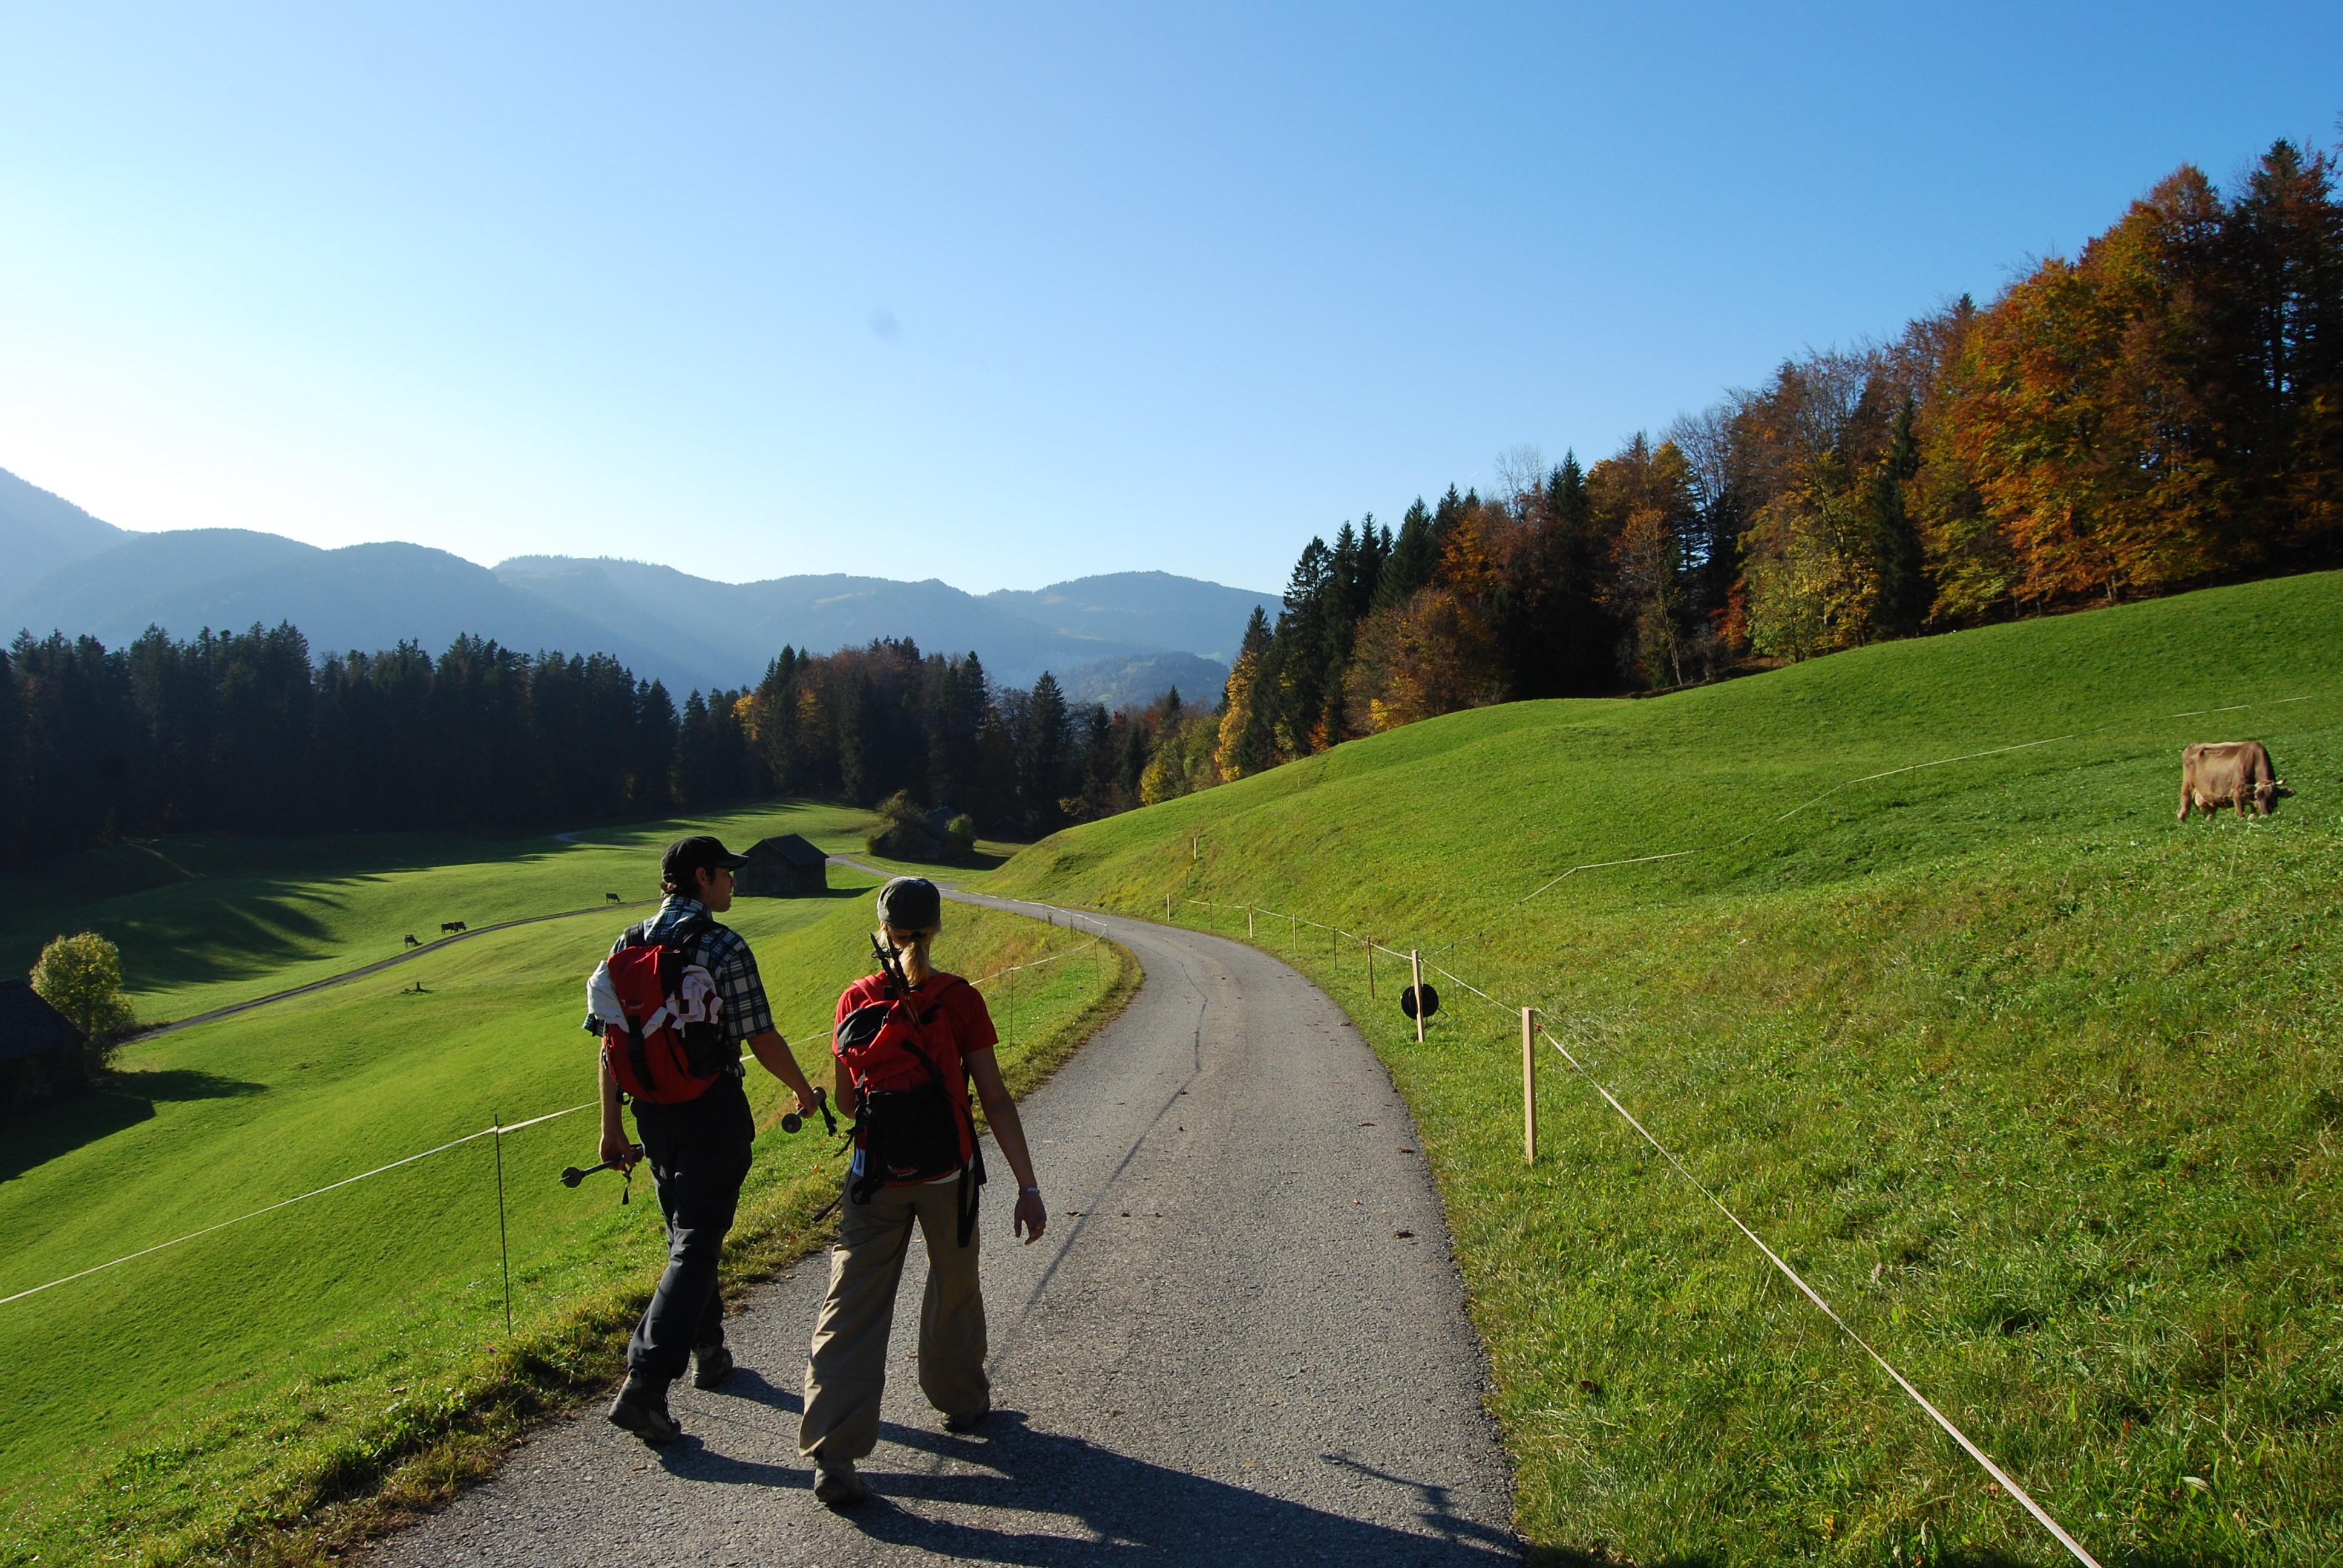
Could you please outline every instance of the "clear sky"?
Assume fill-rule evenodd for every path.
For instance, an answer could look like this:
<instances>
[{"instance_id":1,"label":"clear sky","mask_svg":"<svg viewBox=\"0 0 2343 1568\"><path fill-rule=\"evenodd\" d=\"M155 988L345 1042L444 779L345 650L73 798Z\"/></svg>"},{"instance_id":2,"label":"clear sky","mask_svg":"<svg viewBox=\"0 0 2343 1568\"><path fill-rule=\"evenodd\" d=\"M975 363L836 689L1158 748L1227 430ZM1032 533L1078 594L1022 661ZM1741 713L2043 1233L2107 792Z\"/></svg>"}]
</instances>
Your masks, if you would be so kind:
<instances>
[{"instance_id":1,"label":"clear sky","mask_svg":"<svg viewBox=\"0 0 2343 1568\"><path fill-rule=\"evenodd\" d=\"M2225 182L2277 136L2332 145L2343 97L2343 6L2083 5L117 5L0 4L0 465L129 528L242 525L324 544L408 538L490 564L516 553L620 554L732 581L812 570L940 578L973 591L1151 568L1275 589L1310 534L1493 474L1503 448L1599 456L1800 350L1879 334L1965 290L1988 297L2034 256L2071 250L2184 159Z\"/></svg>"}]
</instances>

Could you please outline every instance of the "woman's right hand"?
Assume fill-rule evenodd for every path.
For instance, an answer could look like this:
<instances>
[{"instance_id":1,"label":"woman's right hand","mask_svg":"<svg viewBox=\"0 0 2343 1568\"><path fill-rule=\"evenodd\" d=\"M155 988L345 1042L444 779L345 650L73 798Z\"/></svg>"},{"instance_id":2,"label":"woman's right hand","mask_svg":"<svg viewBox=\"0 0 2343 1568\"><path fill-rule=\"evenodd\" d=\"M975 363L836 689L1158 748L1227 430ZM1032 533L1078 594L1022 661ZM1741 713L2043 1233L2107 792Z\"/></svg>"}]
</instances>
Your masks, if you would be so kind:
<instances>
[{"instance_id":1,"label":"woman's right hand","mask_svg":"<svg viewBox=\"0 0 2343 1568\"><path fill-rule=\"evenodd\" d=\"M637 1148L626 1138L622 1129L606 1128L602 1134L599 1151L602 1161L622 1171L628 1171L639 1157Z\"/></svg>"}]
</instances>

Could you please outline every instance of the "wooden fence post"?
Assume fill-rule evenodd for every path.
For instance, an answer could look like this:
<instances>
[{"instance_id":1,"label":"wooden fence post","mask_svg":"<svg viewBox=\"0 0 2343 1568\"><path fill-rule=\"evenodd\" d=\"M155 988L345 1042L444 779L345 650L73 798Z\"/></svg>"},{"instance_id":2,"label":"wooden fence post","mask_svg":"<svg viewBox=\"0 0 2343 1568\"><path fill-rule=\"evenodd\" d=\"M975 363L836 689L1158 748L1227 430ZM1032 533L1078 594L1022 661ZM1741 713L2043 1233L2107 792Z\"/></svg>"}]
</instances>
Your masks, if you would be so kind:
<instances>
[{"instance_id":1,"label":"wooden fence post","mask_svg":"<svg viewBox=\"0 0 2343 1568\"><path fill-rule=\"evenodd\" d=\"M1424 1010L1423 1000L1423 984L1420 950L1411 950L1411 971L1414 1000L1414 1030L1416 1041L1420 1044L1424 1041Z\"/></svg>"},{"instance_id":2,"label":"wooden fence post","mask_svg":"<svg viewBox=\"0 0 2343 1568\"><path fill-rule=\"evenodd\" d=\"M1363 938L1363 945L1365 950L1365 959L1367 980L1371 1000L1374 999L1376 995L1373 964L1374 944L1372 937Z\"/></svg>"},{"instance_id":3,"label":"wooden fence post","mask_svg":"<svg viewBox=\"0 0 2343 1568\"><path fill-rule=\"evenodd\" d=\"M1248 940L1253 940L1255 934L1254 911L1252 906L1247 906L1247 920Z\"/></svg>"},{"instance_id":4,"label":"wooden fence post","mask_svg":"<svg viewBox=\"0 0 2343 1568\"><path fill-rule=\"evenodd\" d=\"M1164 901L1165 907L1165 921L1168 925L1172 920L1172 896L1167 892Z\"/></svg>"},{"instance_id":5,"label":"wooden fence post","mask_svg":"<svg viewBox=\"0 0 2343 1568\"><path fill-rule=\"evenodd\" d=\"M1298 955L1298 916L1290 915L1289 952Z\"/></svg>"},{"instance_id":6,"label":"wooden fence post","mask_svg":"<svg viewBox=\"0 0 2343 1568\"><path fill-rule=\"evenodd\" d=\"M1525 1006L1522 1010L1523 1074L1525 1163L1534 1165L1537 1151L1537 1131L1535 1089L1534 1010Z\"/></svg>"}]
</instances>

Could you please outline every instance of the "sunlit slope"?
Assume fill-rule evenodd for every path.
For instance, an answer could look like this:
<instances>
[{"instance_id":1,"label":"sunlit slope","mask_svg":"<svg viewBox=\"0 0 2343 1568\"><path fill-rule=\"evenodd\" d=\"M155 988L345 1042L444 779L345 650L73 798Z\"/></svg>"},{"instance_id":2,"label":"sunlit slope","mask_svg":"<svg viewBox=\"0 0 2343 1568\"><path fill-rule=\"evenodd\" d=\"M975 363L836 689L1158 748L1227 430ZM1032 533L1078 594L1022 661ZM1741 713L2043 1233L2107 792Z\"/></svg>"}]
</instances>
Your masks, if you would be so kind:
<instances>
[{"instance_id":1,"label":"sunlit slope","mask_svg":"<svg viewBox=\"0 0 2343 1568\"><path fill-rule=\"evenodd\" d=\"M714 830L739 849L765 837L797 831L831 853L858 849L872 818L860 809L817 803L781 803L693 821L638 824L566 836L501 839L419 834L293 837L191 836L103 847L28 873L0 879L0 966L21 975L52 935L96 929L121 946L127 986L144 1020L181 1018L402 954L408 933L429 944L447 921L473 927L600 904L609 891L628 901L657 898L659 850L684 831Z\"/></svg>"},{"instance_id":2,"label":"sunlit slope","mask_svg":"<svg viewBox=\"0 0 2343 1568\"><path fill-rule=\"evenodd\" d=\"M1372 933L1546 1020L1645 1123L2107 1563L2328 1562L2343 1523L2343 1279L2335 1150L2343 1135L2343 578L2330 573L1879 648L1650 702L1525 704L1453 716L1038 844L989 879L993 889L1148 913L1243 936L1245 903ZM1521 1483L1522 1524L1540 1544L1656 1561L2055 1561L2064 1554L1548 1050L1540 1095L1545 1151L1534 1170L1521 1160L1519 1020L1436 975L1445 1005L1421 1049L1393 1006L1397 965L1385 959L1371 1001L1359 945L1261 915L1257 940L1293 955L1363 1020L1409 1100L1445 1196ZM2295 793L2268 821L2175 824L2180 745L2247 736L2268 741ZM1528 897L1573 866L1686 850L1680 858L1582 871Z\"/></svg>"},{"instance_id":3,"label":"sunlit slope","mask_svg":"<svg viewBox=\"0 0 2343 1568\"><path fill-rule=\"evenodd\" d=\"M364 1469L403 1437L400 1418L514 1355L545 1355L574 1336L580 1313L611 1314L654 1282L665 1248L647 1174L625 1208L608 1175L572 1192L555 1180L563 1165L593 1163L598 1126L590 1111L512 1133L502 1149L513 1274L514 1334L504 1321L494 1144L485 1139L0 1307L0 1359L15 1379L15 1418L0 1436L0 1563L155 1558L159 1548L213 1537L236 1519L300 1509L306 1488ZM496 932L391 971L130 1048L107 1088L14 1123L0 1167L1 1297L432 1148L480 1128L590 1101L596 1043L578 1028L585 975L628 915ZM836 993L867 966L872 876L834 867L830 899L740 900L728 920L756 949L780 1026L818 1074ZM1013 999L990 991L1013 1089L1081 1036L1075 1020L1116 984L1124 960L1110 948L1025 972ZM749 1081L762 1132L739 1231L753 1237L803 1223L844 1168L832 1140L779 1132L779 1086L752 1065ZM1075 946L1078 938L1034 920L956 908L938 957L974 977ZM624 1334L608 1333L593 1364L611 1361Z\"/></svg>"},{"instance_id":4,"label":"sunlit slope","mask_svg":"<svg viewBox=\"0 0 2343 1568\"><path fill-rule=\"evenodd\" d=\"M1357 743L1212 791L1063 833L1022 853L987 884L1001 890L1046 888L1142 907L1171 890L1203 898L1274 887L1272 873L1306 877L1322 916L1405 911L1408 930L1433 941L1460 936L1571 865L1697 849L1703 853L1639 869L1574 878L1565 907L1800 886L2051 833L2172 826L2179 747L2189 740L2261 737L2301 796L2275 824L2294 832L2314 819L2332 824L2343 802L2313 782L2336 776L2324 743L2343 697L2343 575L2332 572L1870 648L1654 700L1529 702L1461 713ZM2005 748L2001 754L1860 783L1865 775Z\"/></svg>"}]
</instances>

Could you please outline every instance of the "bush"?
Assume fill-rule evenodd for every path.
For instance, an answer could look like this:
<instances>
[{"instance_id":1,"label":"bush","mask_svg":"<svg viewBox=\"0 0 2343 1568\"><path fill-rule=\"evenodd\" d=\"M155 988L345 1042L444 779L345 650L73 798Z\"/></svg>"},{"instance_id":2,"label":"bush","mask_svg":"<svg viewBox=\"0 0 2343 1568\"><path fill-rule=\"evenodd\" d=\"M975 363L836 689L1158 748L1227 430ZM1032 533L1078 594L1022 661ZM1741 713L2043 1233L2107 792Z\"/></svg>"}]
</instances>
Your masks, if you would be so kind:
<instances>
[{"instance_id":1,"label":"bush","mask_svg":"<svg viewBox=\"0 0 2343 1568\"><path fill-rule=\"evenodd\" d=\"M885 826L866 839L866 849L872 854L900 860L932 861L942 858L945 845L928 823L928 812L905 790L899 790L880 806L879 810Z\"/></svg>"},{"instance_id":2,"label":"bush","mask_svg":"<svg viewBox=\"0 0 2343 1568\"><path fill-rule=\"evenodd\" d=\"M976 839L976 829L971 817L964 812L950 819L946 826L944 848L949 858L957 860L966 860L973 856Z\"/></svg>"},{"instance_id":3,"label":"bush","mask_svg":"<svg viewBox=\"0 0 2343 1568\"><path fill-rule=\"evenodd\" d=\"M135 1012L122 990L123 975L118 950L112 941L92 931L55 938L43 950L30 975L33 990L85 1035L85 1064L92 1073L105 1070L122 1040L138 1027Z\"/></svg>"}]
</instances>

